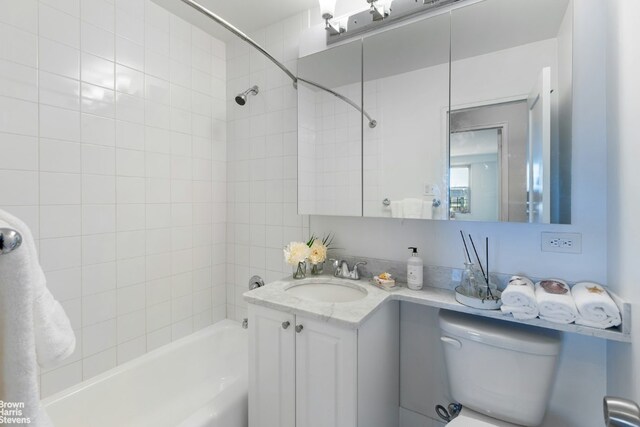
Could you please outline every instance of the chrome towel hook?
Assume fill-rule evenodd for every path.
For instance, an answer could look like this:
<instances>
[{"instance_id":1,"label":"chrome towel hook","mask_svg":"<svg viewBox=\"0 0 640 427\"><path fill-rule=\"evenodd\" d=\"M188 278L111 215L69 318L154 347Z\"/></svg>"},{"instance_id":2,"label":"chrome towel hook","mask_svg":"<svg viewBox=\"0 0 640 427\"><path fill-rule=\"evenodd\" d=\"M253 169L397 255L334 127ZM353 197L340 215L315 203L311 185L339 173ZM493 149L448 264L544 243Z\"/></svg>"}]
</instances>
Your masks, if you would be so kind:
<instances>
[{"instance_id":1,"label":"chrome towel hook","mask_svg":"<svg viewBox=\"0 0 640 427\"><path fill-rule=\"evenodd\" d=\"M6 254L11 252L19 247L22 243L22 236L15 230L8 228L0 228L0 254Z\"/></svg>"}]
</instances>

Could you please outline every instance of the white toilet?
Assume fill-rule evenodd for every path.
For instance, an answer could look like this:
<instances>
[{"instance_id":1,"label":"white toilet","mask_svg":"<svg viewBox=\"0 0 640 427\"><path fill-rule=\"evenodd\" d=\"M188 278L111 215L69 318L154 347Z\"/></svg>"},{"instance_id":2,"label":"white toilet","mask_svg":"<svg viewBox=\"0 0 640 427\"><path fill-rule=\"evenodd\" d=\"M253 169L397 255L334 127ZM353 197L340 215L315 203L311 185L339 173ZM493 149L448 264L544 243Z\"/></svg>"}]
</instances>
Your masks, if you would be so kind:
<instances>
[{"instance_id":1,"label":"white toilet","mask_svg":"<svg viewBox=\"0 0 640 427\"><path fill-rule=\"evenodd\" d=\"M489 427L538 426L543 420L552 387L561 342L560 333L554 331L460 313L440 310L439 320L451 397L463 406L461 413L449 423L446 427Z\"/></svg>"}]
</instances>

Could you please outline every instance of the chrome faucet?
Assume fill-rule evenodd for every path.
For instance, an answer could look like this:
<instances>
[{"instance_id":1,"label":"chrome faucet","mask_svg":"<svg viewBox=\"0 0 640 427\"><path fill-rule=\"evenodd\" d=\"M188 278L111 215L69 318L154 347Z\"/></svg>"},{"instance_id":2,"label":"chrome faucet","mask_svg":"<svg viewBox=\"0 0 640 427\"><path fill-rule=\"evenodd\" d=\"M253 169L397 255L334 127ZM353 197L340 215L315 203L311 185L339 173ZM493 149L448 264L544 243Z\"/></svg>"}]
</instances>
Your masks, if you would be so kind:
<instances>
[{"instance_id":1,"label":"chrome faucet","mask_svg":"<svg viewBox=\"0 0 640 427\"><path fill-rule=\"evenodd\" d=\"M334 276L339 278L343 278L353 280L360 280L360 275L358 269L358 265L365 265L368 263L365 261L361 261L355 263L352 270L350 270L347 261L344 260L330 259L332 263L334 270Z\"/></svg>"}]
</instances>

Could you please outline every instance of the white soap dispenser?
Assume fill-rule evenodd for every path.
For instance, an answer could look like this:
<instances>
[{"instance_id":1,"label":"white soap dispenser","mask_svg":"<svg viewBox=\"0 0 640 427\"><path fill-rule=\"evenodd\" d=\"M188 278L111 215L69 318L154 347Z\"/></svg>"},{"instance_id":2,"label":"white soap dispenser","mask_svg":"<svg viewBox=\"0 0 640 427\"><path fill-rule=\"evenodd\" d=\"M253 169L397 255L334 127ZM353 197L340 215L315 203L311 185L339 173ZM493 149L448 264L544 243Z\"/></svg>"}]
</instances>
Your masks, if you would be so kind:
<instances>
[{"instance_id":1,"label":"white soap dispenser","mask_svg":"<svg viewBox=\"0 0 640 427\"><path fill-rule=\"evenodd\" d=\"M416 247L409 247L408 249L412 250L412 254L407 263L407 279L408 287L413 290L418 290L422 289L423 285L423 261L418 255L418 251Z\"/></svg>"}]
</instances>

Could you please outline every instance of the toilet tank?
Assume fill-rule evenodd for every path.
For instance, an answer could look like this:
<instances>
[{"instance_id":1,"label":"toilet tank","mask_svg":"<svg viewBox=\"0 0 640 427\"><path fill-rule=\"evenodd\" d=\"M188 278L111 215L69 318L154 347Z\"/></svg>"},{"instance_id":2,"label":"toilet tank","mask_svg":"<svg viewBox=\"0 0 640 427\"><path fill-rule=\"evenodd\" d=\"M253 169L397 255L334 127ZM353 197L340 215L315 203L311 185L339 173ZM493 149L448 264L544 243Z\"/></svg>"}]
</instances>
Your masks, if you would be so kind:
<instances>
[{"instance_id":1,"label":"toilet tank","mask_svg":"<svg viewBox=\"0 0 640 427\"><path fill-rule=\"evenodd\" d=\"M525 426L537 426L542 422L553 384L554 375L561 344L561 337L558 332L514 323L443 310L440 310L439 321L451 396L465 407L497 419Z\"/></svg>"}]
</instances>

